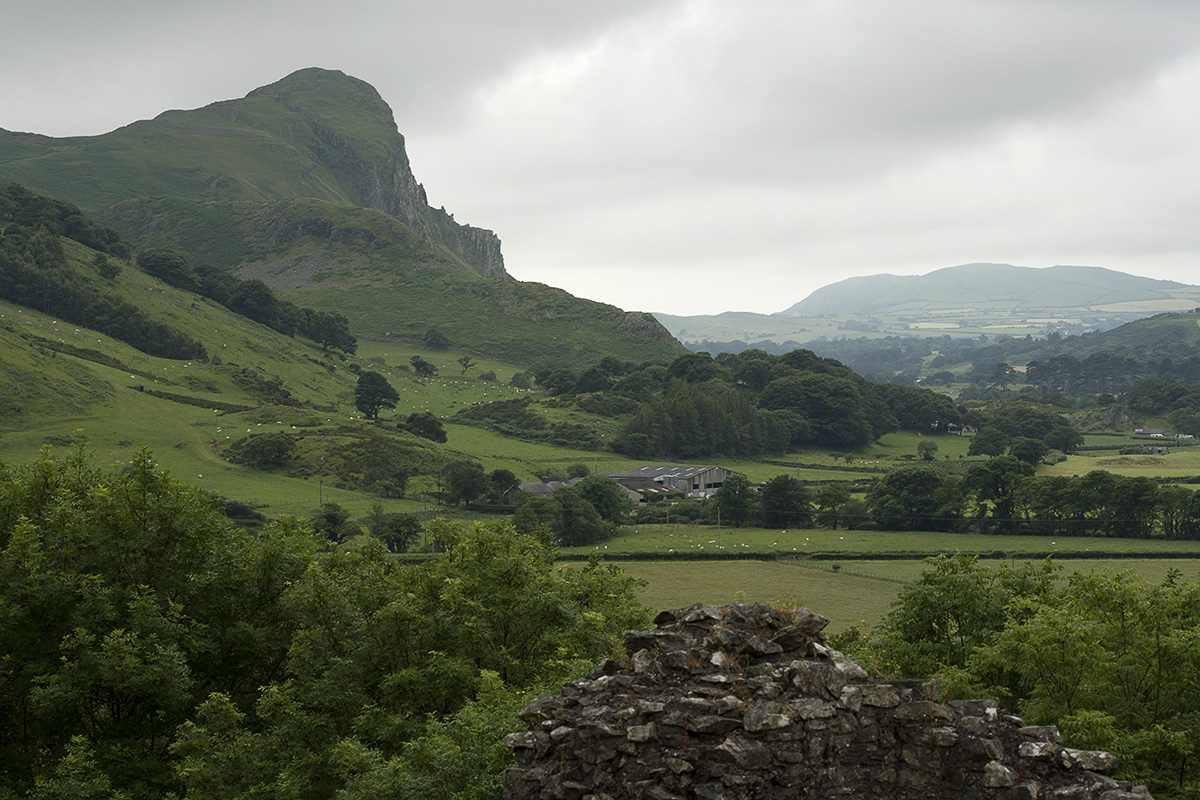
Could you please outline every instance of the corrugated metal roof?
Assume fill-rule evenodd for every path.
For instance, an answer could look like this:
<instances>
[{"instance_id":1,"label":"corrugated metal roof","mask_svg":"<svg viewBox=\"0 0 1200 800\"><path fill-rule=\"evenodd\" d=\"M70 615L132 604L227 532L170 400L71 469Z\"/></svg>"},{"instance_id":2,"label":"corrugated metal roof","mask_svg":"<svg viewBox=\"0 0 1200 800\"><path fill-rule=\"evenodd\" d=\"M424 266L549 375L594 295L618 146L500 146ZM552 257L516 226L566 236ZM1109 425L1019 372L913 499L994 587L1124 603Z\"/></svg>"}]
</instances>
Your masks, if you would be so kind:
<instances>
[{"instance_id":1,"label":"corrugated metal roof","mask_svg":"<svg viewBox=\"0 0 1200 800\"><path fill-rule=\"evenodd\" d=\"M618 478L647 478L652 479L669 476L673 476L681 478L691 478L716 469L722 468L713 466L667 465L647 465L630 471L610 473L606 473L609 477Z\"/></svg>"}]
</instances>

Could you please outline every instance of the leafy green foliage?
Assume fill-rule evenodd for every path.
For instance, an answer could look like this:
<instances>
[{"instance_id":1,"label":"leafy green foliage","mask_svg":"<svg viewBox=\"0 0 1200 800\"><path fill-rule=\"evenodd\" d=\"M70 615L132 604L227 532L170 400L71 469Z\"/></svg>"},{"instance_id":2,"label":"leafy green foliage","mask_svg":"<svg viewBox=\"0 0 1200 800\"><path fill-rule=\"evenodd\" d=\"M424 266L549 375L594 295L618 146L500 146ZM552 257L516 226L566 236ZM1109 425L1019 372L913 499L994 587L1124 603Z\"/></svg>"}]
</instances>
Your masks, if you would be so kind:
<instances>
[{"instance_id":1,"label":"leafy green foliage","mask_svg":"<svg viewBox=\"0 0 1200 800\"><path fill-rule=\"evenodd\" d=\"M789 475L779 475L767 482L761 489L761 501L763 517L763 524L769 527L794 528L810 527L812 520L812 505L810 491L801 481Z\"/></svg>"},{"instance_id":2,"label":"leafy green foliage","mask_svg":"<svg viewBox=\"0 0 1200 800\"><path fill-rule=\"evenodd\" d=\"M563 421L549 422L533 411L533 398L524 397L514 399L474 404L457 412L454 421L496 431L517 438L579 449L596 450L601 448L602 442L596 431L586 424Z\"/></svg>"},{"instance_id":3,"label":"leafy green foliage","mask_svg":"<svg viewBox=\"0 0 1200 800\"><path fill-rule=\"evenodd\" d=\"M741 475L729 475L713 497L714 506L722 524L737 526L749 524L755 520L755 498L752 487L746 477Z\"/></svg>"},{"instance_id":4,"label":"leafy green foliage","mask_svg":"<svg viewBox=\"0 0 1200 800\"><path fill-rule=\"evenodd\" d=\"M344 442L327 447L315 466L336 476L336 484L343 488L368 490L383 497L399 498L404 496L410 476L423 473L434 473L443 466L446 458L414 442L389 436L383 431L372 431L366 435L350 437Z\"/></svg>"},{"instance_id":5,"label":"leafy green foliage","mask_svg":"<svg viewBox=\"0 0 1200 800\"><path fill-rule=\"evenodd\" d=\"M369 534L383 542L389 551L395 553L404 552L422 532L422 526L417 516L413 514L384 512L382 505L376 501L363 521Z\"/></svg>"},{"instance_id":6,"label":"leafy green foliage","mask_svg":"<svg viewBox=\"0 0 1200 800\"><path fill-rule=\"evenodd\" d=\"M414 371L418 376L425 377L431 377L437 374L438 370L435 366L421 357L413 355L410 360Z\"/></svg>"},{"instance_id":7,"label":"leafy green foliage","mask_svg":"<svg viewBox=\"0 0 1200 800\"><path fill-rule=\"evenodd\" d=\"M886 530L938 530L950 525L956 515L945 508L948 498L943 488L947 483L946 475L933 466L915 466L891 471L872 484L866 495L867 506L880 527Z\"/></svg>"},{"instance_id":8,"label":"leafy green foliage","mask_svg":"<svg viewBox=\"0 0 1200 800\"><path fill-rule=\"evenodd\" d=\"M45 757L59 764L55 775L42 778L43 791L68 779L100 787L107 780L140 796L160 796L169 784L167 744L201 695L218 690L243 698L282 656L286 630L277 601L286 581L298 577L312 549L279 525L267 531L259 542L233 529L198 490L178 483L143 453L125 469L104 473L91 469L82 446L62 463L45 456L23 470L1 466L0 519L0 597L4 597L2 633L8 679L0 696L0 713L7 722L0 740L6 792L32 784Z\"/></svg>"},{"instance_id":9,"label":"leafy green foliage","mask_svg":"<svg viewBox=\"0 0 1200 800\"><path fill-rule=\"evenodd\" d=\"M444 500L449 504L469 503L473 502L488 490L489 482L481 463L472 459L460 459L447 464L440 473L440 478L444 485Z\"/></svg>"},{"instance_id":10,"label":"leafy green foliage","mask_svg":"<svg viewBox=\"0 0 1200 800\"><path fill-rule=\"evenodd\" d=\"M642 403L617 436L612 447L634 458L697 458L716 455L752 457L758 454L784 452L800 444L858 447L898 428L901 424L889 406L894 403L906 426L923 430L943 430L962 415L947 398L924 389L872 385L838 363L817 357L809 351L797 350L776 358L756 349L738 355L723 354L716 361L703 352L681 357L666 368L651 365L616 379L608 391L579 400L580 406L602 413L606 406L598 398L614 395Z\"/></svg>"},{"instance_id":11,"label":"leafy green foliage","mask_svg":"<svg viewBox=\"0 0 1200 800\"><path fill-rule=\"evenodd\" d=\"M162 249L142 250L137 256L136 264L142 271L176 288L194 292L200 290L200 280L185 258L176 252Z\"/></svg>"},{"instance_id":12,"label":"leafy green foliage","mask_svg":"<svg viewBox=\"0 0 1200 800\"><path fill-rule=\"evenodd\" d=\"M566 487L557 488L550 496L534 496L525 500L514 515L513 524L520 533L533 538L543 538L566 547L592 545L613 537L616 532L615 524L604 519L593 505L577 489Z\"/></svg>"},{"instance_id":13,"label":"leafy green foliage","mask_svg":"<svg viewBox=\"0 0 1200 800\"><path fill-rule=\"evenodd\" d=\"M447 435L441 420L430 411L414 412L408 415L404 421L402 427L409 432L435 442L443 443L447 441Z\"/></svg>"},{"instance_id":14,"label":"leafy green foliage","mask_svg":"<svg viewBox=\"0 0 1200 800\"><path fill-rule=\"evenodd\" d=\"M102 332L128 343L150 354L168 358L193 359L205 357L206 351L201 343L162 321L151 319L137 306L116 295L81 269L72 266L64 251L62 241L43 224L33 230L12 222L0 232L0 297Z\"/></svg>"},{"instance_id":15,"label":"leafy green foliage","mask_svg":"<svg viewBox=\"0 0 1200 800\"><path fill-rule=\"evenodd\" d=\"M633 507L631 499L623 487L614 479L601 475L590 475L583 478L573 486L574 490L595 509L600 516L607 521L618 525L624 522Z\"/></svg>"},{"instance_id":16,"label":"leafy green foliage","mask_svg":"<svg viewBox=\"0 0 1200 800\"><path fill-rule=\"evenodd\" d=\"M283 467L295 458L297 445L294 436L280 432L251 435L233 443L226 452L226 458L234 463L260 468L269 467Z\"/></svg>"},{"instance_id":17,"label":"leafy green foliage","mask_svg":"<svg viewBox=\"0 0 1200 800\"><path fill-rule=\"evenodd\" d=\"M932 561L919 580L904 587L895 610L865 638L846 637L852 654L878 672L899 677L938 674L945 690L991 694L1031 724L1058 724L1067 746L1111 751L1121 757L1120 778L1148 784L1156 797L1185 798L1200 790L1200 721L1196 713L1200 698L1193 676L1200 667L1200 585L1179 583L1177 573L1154 585L1128 572L1075 574L1064 585L1053 579L1055 568L1048 560L1040 565L985 567L973 558L944 556Z\"/></svg>"},{"instance_id":18,"label":"leafy green foliage","mask_svg":"<svg viewBox=\"0 0 1200 800\"><path fill-rule=\"evenodd\" d=\"M342 544L362 534L362 528L351 519L351 512L336 503L328 502L316 509L310 519L313 531L318 535L335 544Z\"/></svg>"},{"instance_id":19,"label":"leafy green foliage","mask_svg":"<svg viewBox=\"0 0 1200 800\"><path fill-rule=\"evenodd\" d=\"M78 206L33 192L17 184L10 184L0 189L0 220L10 220L23 227L45 229L49 234L74 240L101 254L106 254L125 261L130 255L130 245L115 232L91 221Z\"/></svg>"},{"instance_id":20,"label":"leafy green foliage","mask_svg":"<svg viewBox=\"0 0 1200 800\"><path fill-rule=\"evenodd\" d=\"M505 495L518 487L521 482L513 471L503 468L499 468L488 473L488 480L489 484L488 495L489 502L500 503Z\"/></svg>"},{"instance_id":21,"label":"leafy green foliage","mask_svg":"<svg viewBox=\"0 0 1200 800\"><path fill-rule=\"evenodd\" d=\"M622 630L646 625L648 612L633 599L636 582L598 561L579 569L556 569L553 550L537 539L518 535L505 521L468 527L436 522L428 533L443 555L419 566L400 565L378 547L320 549L321 543L296 522L274 523L254 537L235 527L198 491L177 481L144 454L121 470L95 471L82 447L60 462L46 455L23 469L0 464L0 633L6 679L0 686L0 792L7 796L124 798L288 796L310 800L371 796L382 787L407 797L488 796L508 760L498 738L521 725L514 715L527 693L578 675L616 647ZM321 513L337 527L346 522L340 509L328 505ZM391 517L380 509L371 527L385 533Z\"/></svg>"},{"instance_id":22,"label":"leafy green foliage","mask_svg":"<svg viewBox=\"0 0 1200 800\"><path fill-rule=\"evenodd\" d=\"M399 394L383 375L374 371L365 371L359 375L355 390L355 407L369 419L376 419L380 411L385 408L395 408L399 398Z\"/></svg>"}]
</instances>

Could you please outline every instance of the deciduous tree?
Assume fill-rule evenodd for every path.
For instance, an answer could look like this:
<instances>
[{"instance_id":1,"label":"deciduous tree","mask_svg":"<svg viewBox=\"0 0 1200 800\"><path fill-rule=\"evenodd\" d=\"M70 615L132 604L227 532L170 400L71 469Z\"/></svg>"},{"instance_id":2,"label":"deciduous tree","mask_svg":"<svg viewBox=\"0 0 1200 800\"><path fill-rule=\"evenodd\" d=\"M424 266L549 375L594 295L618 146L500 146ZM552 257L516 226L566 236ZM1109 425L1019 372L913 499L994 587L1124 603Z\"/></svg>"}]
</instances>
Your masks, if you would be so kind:
<instances>
[{"instance_id":1,"label":"deciduous tree","mask_svg":"<svg viewBox=\"0 0 1200 800\"><path fill-rule=\"evenodd\" d=\"M385 408L395 408L399 399L399 394L383 375L374 371L366 371L359 376L355 391L355 404L357 409L365 415L367 419L376 420L380 411Z\"/></svg>"},{"instance_id":2,"label":"deciduous tree","mask_svg":"<svg viewBox=\"0 0 1200 800\"><path fill-rule=\"evenodd\" d=\"M761 496L764 524L770 526L786 528L804 528L810 526L812 521L812 509L811 494L806 486L798 479L789 475L778 475L770 480L762 487Z\"/></svg>"}]
</instances>

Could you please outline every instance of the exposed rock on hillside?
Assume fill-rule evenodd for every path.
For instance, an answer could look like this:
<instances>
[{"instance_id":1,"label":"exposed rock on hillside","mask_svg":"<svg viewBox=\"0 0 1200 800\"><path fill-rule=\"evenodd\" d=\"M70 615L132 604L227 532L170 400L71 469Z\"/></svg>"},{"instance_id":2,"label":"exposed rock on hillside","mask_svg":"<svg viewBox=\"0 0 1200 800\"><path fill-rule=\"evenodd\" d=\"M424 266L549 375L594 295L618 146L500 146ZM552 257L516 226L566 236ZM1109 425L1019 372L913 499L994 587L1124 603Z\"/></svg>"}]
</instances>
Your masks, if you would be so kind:
<instances>
[{"instance_id":1,"label":"exposed rock on hillside","mask_svg":"<svg viewBox=\"0 0 1200 800\"><path fill-rule=\"evenodd\" d=\"M820 632L829 621L802 608L792 613L760 605L719 607L696 606L659 615L657 629L626 634L627 663L604 661L589 678L568 683L558 697L542 696L522 712L530 730L505 737L519 764L504 774L507 800L560 799L621 800L625 798L736 800L787 798L898 798L902 800L960 800L964 798L1146 800L1149 792L1102 775L1118 766L1111 754L1065 748L1054 726L1027 727L1017 718L1003 714L992 700L942 702L935 681L872 681L858 665L826 645Z\"/></svg>"},{"instance_id":2,"label":"exposed rock on hillside","mask_svg":"<svg viewBox=\"0 0 1200 800\"><path fill-rule=\"evenodd\" d=\"M426 241L468 264L485 277L506 277L499 239L492 231L459 224L444 210L429 207L424 187L415 180L405 148L404 137L397 131L390 109L370 84L335 71L310 68L293 73L277 83L253 91L247 96L268 95L293 113L302 117L315 139L306 143L316 158L333 170L350 175L357 200L364 206L383 211L407 224L420 233ZM334 119L324 105L327 92L339 97L357 94L356 102L371 106L374 115L386 118L385 132L379 137L383 147L365 148L335 127Z\"/></svg>"}]
</instances>

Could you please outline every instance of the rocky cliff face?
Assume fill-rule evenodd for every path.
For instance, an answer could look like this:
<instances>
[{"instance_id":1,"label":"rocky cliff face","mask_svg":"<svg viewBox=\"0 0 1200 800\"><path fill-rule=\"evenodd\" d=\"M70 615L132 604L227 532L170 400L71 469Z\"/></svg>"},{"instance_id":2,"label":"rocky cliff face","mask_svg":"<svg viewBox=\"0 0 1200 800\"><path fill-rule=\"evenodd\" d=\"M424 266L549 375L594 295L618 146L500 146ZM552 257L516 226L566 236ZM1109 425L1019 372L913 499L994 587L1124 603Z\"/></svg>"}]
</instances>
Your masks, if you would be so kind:
<instances>
[{"instance_id":1,"label":"rocky cliff face","mask_svg":"<svg viewBox=\"0 0 1200 800\"><path fill-rule=\"evenodd\" d=\"M316 158L337 172L349 177L358 203L382 211L411 226L432 245L478 274L491 277L507 277L498 236L492 231L459 224L443 209L430 208L423 186L416 181L405 149L404 138L397 130L391 110L370 85L339 72L313 68L299 71L274 84L256 90L247 96L267 95L301 118L316 139L306 143ZM371 107L371 116L378 118L380 128L369 147L357 140L352 132L339 130L337 117L313 96L348 99L355 104Z\"/></svg>"},{"instance_id":2,"label":"rocky cliff face","mask_svg":"<svg viewBox=\"0 0 1200 800\"><path fill-rule=\"evenodd\" d=\"M777 798L895 798L899 800L1018 800L1149 800L1148 791L1104 776L1118 765L1108 753L1065 749L1055 727L1027 727L989 701L942 701L934 681L872 681L859 665L825 645L821 632L828 621L804 609L788 612L757 606L695 607L659 615L657 629L626 634L626 662L604 661L589 678L568 683L558 697L542 696L521 713L530 730L505 737L519 764L505 773L506 800L622 800L626 798L725 800L773 800Z\"/></svg>"}]
</instances>

